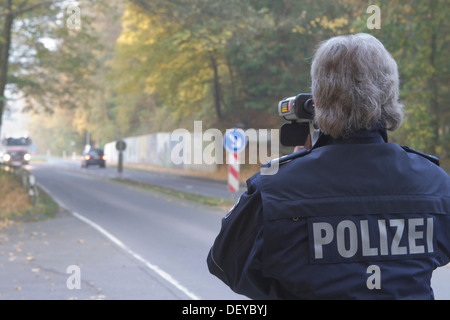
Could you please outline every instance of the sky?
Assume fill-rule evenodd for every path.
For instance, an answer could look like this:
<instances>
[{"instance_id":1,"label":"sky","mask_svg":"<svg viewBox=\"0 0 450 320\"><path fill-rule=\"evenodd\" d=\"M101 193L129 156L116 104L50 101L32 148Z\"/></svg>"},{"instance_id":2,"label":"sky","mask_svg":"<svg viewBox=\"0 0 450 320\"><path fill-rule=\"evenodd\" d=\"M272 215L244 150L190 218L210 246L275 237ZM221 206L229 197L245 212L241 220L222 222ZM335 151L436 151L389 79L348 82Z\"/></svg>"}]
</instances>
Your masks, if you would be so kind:
<instances>
[{"instance_id":1,"label":"sky","mask_svg":"<svg viewBox=\"0 0 450 320\"><path fill-rule=\"evenodd\" d=\"M27 129L28 121L28 116L22 112L23 105L23 101L19 100L8 100L7 108L3 114L3 119L0 136L3 137L7 135L13 136L20 135L24 135L28 133L28 127Z\"/></svg>"}]
</instances>

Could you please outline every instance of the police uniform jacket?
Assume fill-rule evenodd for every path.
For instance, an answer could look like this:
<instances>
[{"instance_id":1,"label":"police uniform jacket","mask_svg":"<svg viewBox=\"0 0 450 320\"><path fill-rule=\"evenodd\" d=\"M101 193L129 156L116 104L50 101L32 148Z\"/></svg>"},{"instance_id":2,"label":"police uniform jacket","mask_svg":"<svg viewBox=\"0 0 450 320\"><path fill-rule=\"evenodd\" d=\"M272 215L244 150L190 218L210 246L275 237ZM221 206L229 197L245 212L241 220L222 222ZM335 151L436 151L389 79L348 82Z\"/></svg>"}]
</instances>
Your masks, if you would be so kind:
<instances>
[{"instance_id":1,"label":"police uniform jacket","mask_svg":"<svg viewBox=\"0 0 450 320\"><path fill-rule=\"evenodd\" d=\"M207 257L208 269L234 291L254 299L434 299L430 281L433 270L450 262L450 177L438 165L438 160L409 148L388 143L385 128L378 128L373 130L361 131L347 139L333 139L323 134L311 150L303 150L283 158L276 174L256 174L247 181L247 190L222 221L222 227Z\"/></svg>"}]
</instances>

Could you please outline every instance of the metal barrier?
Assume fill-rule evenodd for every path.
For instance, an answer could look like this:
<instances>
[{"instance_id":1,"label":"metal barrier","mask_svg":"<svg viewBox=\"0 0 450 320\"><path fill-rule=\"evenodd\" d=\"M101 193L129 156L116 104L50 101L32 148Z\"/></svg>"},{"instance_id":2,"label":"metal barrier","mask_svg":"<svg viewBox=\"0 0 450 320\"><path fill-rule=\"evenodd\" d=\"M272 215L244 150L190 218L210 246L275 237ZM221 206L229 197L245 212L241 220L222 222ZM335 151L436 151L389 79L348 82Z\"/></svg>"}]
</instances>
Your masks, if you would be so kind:
<instances>
[{"instance_id":1,"label":"metal barrier","mask_svg":"<svg viewBox=\"0 0 450 320\"><path fill-rule=\"evenodd\" d=\"M28 193L31 202L34 207L38 202L39 193L34 175L30 174L26 169L21 166L13 166L2 164L0 166L1 170L14 173L17 177L25 191Z\"/></svg>"}]
</instances>

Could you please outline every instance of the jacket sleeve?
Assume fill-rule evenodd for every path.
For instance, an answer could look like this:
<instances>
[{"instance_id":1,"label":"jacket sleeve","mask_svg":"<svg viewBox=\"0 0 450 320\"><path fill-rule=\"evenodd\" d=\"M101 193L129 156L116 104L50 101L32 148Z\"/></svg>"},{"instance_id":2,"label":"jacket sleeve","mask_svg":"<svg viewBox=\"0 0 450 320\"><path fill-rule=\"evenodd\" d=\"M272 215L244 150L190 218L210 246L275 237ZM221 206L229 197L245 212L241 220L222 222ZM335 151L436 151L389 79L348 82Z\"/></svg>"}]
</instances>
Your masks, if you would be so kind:
<instances>
[{"instance_id":1,"label":"jacket sleeve","mask_svg":"<svg viewBox=\"0 0 450 320\"><path fill-rule=\"evenodd\" d=\"M253 299L264 299L267 295L267 281L264 281L261 269L262 231L263 220L261 194L256 184L257 176L254 176L247 181L247 191L243 194L235 205L230 211L222 220L222 227L207 257L207 262L210 272L221 280L237 293L245 295Z\"/></svg>"}]
</instances>

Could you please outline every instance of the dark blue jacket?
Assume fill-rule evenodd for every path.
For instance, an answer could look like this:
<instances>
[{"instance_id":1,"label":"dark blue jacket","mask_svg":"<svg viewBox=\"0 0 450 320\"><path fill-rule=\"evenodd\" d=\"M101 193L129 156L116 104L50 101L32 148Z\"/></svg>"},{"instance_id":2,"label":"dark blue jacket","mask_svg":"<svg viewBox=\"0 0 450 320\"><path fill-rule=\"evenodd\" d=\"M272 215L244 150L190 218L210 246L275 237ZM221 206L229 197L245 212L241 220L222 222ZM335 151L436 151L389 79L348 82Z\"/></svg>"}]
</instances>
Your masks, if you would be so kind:
<instances>
[{"instance_id":1,"label":"dark blue jacket","mask_svg":"<svg viewBox=\"0 0 450 320\"><path fill-rule=\"evenodd\" d=\"M222 280L234 291L254 299L433 299L430 281L433 270L450 262L450 177L439 167L435 158L387 142L385 130L360 131L350 138L334 140L324 134L311 150L303 150L284 159L275 175L256 174L247 181L248 190L222 221L222 228L209 253L207 260L210 272Z\"/></svg>"}]
</instances>

